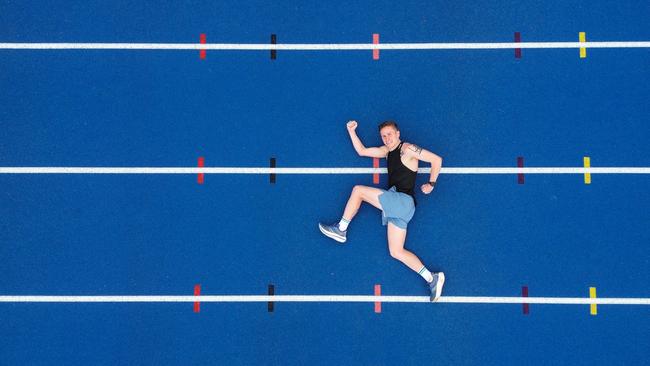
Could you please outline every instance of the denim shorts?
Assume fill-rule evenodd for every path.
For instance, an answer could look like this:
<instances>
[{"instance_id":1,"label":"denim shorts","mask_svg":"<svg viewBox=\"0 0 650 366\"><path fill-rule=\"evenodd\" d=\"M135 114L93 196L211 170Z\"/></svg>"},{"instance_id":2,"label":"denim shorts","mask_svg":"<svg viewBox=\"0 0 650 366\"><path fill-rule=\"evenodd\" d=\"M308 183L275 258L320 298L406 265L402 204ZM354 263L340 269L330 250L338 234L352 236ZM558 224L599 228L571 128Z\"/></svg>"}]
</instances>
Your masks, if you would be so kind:
<instances>
[{"instance_id":1,"label":"denim shorts","mask_svg":"<svg viewBox=\"0 0 650 366\"><path fill-rule=\"evenodd\" d=\"M391 187L391 188L378 196L382 209L382 224L385 226L389 222L402 229L406 230L408 223L412 218L415 212L415 207L413 199L410 195L401 192L397 192L395 187Z\"/></svg>"}]
</instances>

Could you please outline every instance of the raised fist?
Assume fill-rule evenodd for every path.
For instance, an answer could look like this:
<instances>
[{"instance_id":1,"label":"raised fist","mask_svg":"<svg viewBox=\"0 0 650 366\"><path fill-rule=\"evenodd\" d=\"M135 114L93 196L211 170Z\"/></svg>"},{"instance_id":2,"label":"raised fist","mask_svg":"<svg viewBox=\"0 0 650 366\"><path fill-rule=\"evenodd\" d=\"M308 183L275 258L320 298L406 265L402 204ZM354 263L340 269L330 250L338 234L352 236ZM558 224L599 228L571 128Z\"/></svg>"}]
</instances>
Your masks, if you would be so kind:
<instances>
[{"instance_id":1,"label":"raised fist","mask_svg":"<svg viewBox=\"0 0 650 366\"><path fill-rule=\"evenodd\" d=\"M346 125L349 132L356 130L358 123L354 120L350 120Z\"/></svg>"}]
</instances>

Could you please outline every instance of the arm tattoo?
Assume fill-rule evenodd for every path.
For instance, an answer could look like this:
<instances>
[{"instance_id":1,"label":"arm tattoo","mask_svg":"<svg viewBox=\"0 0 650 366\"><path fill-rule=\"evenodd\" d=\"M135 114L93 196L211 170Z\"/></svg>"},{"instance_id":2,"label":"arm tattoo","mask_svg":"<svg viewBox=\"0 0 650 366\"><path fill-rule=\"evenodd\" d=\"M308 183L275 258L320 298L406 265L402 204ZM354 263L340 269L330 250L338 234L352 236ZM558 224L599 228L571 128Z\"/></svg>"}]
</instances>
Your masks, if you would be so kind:
<instances>
[{"instance_id":1,"label":"arm tattoo","mask_svg":"<svg viewBox=\"0 0 650 366\"><path fill-rule=\"evenodd\" d=\"M418 155L420 155L422 151L422 148L416 145L410 143L409 148L410 149Z\"/></svg>"}]
</instances>

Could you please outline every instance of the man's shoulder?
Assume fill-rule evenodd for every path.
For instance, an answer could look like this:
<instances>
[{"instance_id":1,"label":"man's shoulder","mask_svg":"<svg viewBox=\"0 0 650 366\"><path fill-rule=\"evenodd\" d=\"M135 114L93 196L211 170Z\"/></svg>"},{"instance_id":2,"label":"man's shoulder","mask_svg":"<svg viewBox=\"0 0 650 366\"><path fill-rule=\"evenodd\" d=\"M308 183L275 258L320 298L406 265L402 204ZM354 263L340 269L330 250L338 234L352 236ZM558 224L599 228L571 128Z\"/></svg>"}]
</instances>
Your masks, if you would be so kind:
<instances>
[{"instance_id":1,"label":"man's shoulder","mask_svg":"<svg viewBox=\"0 0 650 366\"><path fill-rule=\"evenodd\" d=\"M419 154L422 150L422 148L417 145L413 143L405 142L403 142L402 147L403 148L401 148L403 152Z\"/></svg>"}]
</instances>

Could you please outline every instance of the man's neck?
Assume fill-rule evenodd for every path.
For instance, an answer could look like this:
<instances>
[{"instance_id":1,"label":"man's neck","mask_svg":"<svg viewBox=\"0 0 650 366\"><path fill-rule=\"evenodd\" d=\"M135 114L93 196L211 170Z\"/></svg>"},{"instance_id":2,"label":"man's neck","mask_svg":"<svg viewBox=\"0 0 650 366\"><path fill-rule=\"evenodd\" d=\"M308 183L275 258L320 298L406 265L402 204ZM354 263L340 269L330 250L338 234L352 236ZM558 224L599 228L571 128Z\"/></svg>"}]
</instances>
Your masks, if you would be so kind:
<instances>
[{"instance_id":1,"label":"man's neck","mask_svg":"<svg viewBox=\"0 0 650 366\"><path fill-rule=\"evenodd\" d=\"M394 151L397 147L398 148L401 143L401 140L398 140L394 147L391 149L389 149L390 152Z\"/></svg>"}]
</instances>

